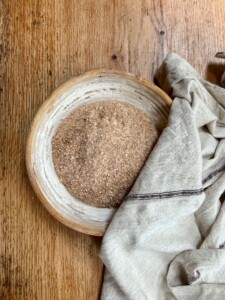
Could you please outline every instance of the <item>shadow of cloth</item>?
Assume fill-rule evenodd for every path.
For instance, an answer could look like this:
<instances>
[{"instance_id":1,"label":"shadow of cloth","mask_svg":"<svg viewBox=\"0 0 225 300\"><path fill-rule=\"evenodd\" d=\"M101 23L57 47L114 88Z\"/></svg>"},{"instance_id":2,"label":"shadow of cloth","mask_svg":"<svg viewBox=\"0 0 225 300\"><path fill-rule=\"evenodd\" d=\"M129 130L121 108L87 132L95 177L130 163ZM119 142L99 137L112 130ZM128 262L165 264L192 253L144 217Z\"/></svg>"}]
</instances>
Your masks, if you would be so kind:
<instances>
[{"instance_id":1,"label":"shadow of cloth","mask_svg":"<svg viewBox=\"0 0 225 300\"><path fill-rule=\"evenodd\" d=\"M209 62L206 69L206 77L205 79L212 83L220 85L223 87L225 87L225 63L215 63Z\"/></svg>"}]
</instances>

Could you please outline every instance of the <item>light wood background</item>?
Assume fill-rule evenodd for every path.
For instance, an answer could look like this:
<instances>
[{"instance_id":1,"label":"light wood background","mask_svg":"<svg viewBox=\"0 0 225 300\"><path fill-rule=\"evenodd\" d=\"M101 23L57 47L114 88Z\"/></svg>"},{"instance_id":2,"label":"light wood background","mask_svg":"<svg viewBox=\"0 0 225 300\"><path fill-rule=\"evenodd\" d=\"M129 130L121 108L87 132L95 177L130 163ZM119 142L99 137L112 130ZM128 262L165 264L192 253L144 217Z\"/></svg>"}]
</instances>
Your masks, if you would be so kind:
<instances>
[{"instance_id":1,"label":"light wood background","mask_svg":"<svg viewBox=\"0 0 225 300\"><path fill-rule=\"evenodd\" d=\"M98 255L101 239L81 234L67 228L55 220L44 208L35 196L28 181L24 161L24 147L29 126L38 108L54 89L71 77L91 69L100 67L115 68L133 72L152 81L156 70L168 52L174 51L190 61L201 74L213 82L218 82L225 68L222 60L214 58L215 52L225 50L225 0L170 0L9 0L0 0L0 131L0 284L0 299L43 300L47 299L60 300L91 300L98 299L100 292L103 268Z\"/></svg>"}]
</instances>

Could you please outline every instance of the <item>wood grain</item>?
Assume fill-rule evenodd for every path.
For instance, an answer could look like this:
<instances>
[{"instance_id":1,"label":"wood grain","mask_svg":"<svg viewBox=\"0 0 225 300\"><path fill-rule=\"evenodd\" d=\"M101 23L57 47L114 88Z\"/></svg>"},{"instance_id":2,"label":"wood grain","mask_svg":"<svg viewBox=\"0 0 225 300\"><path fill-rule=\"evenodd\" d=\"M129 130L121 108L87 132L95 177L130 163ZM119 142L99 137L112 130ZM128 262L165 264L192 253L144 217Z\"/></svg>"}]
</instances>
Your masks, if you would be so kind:
<instances>
[{"instance_id":1,"label":"wood grain","mask_svg":"<svg viewBox=\"0 0 225 300\"><path fill-rule=\"evenodd\" d=\"M223 35L225 27L225 2L221 0L198 0L171 1L161 0L97 0L47 0L0 0L0 111L1 115L0 130L0 219L0 299L42 300L49 299L98 299L102 276L102 265L98 257L98 253L101 240L72 231L56 221L44 208L34 195L27 178L24 160L24 146L30 124L38 108L55 88L73 76L95 68L115 68L132 72L152 80L157 69L168 52L174 51L190 61L201 74L213 82L219 82L221 75L225 68L222 60L214 58L216 51L225 51L225 41Z\"/></svg>"}]
</instances>

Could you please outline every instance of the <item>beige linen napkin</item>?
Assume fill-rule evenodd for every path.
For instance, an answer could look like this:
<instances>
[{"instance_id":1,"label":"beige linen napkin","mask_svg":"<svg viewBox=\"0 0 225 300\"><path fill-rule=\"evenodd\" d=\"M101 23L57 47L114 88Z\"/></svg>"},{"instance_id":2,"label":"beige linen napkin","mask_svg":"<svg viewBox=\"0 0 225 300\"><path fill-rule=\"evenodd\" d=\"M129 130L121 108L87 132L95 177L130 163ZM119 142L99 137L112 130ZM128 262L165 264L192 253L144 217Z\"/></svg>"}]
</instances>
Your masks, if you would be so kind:
<instances>
[{"instance_id":1,"label":"beige linen napkin","mask_svg":"<svg viewBox=\"0 0 225 300\"><path fill-rule=\"evenodd\" d=\"M104 237L100 256L106 267L101 299L106 300L128 299L137 300L161 300L175 299L188 300L225 299L225 219L225 117L225 90L202 79L196 71L183 59L175 54L171 54L166 57L157 75L157 79L161 87L170 95L173 100L168 123L127 198L116 213Z\"/></svg>"}]
</instances>

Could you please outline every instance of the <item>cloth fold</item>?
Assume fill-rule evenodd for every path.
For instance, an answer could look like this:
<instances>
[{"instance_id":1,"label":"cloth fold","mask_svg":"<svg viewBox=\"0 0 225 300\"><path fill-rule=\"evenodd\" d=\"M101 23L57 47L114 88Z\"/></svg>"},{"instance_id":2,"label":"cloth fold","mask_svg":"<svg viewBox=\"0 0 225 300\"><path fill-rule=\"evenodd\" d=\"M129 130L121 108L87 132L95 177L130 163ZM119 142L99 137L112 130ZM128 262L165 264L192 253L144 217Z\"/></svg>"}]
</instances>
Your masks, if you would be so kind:
<instances>
[{"instance_id":1,"label":"cloth fold","mask_svg":"<svg viewBox=\"0 0 225 300\"><path fill-rule=\"evenodd\" d=\"M171 53L167 56L157 74L157 80L162 88L170 95L173 100L167 125L150 155L127 198L117 211L107 230L103 240L100 256L106 267L101 300L127 299L136 300L162 300L179 299L184 300L225 299L225 200L225 90L202 79L198 73L183 59L176 54Z\"/></svg>"}]
</instances>

